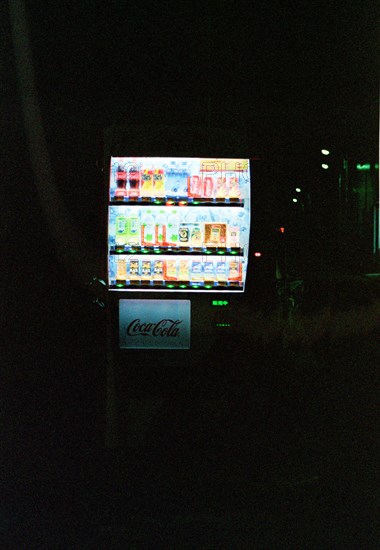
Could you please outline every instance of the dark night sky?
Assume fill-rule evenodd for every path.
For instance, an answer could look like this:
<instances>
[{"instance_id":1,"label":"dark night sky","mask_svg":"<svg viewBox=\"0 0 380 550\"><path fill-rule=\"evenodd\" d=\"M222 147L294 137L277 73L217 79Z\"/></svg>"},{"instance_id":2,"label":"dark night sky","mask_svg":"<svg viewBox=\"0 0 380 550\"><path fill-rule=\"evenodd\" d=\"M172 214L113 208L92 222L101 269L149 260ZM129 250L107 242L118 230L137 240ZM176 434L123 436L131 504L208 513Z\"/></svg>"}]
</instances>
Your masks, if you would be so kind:
<instances>
[{"instance_id":1,"label":"dark night sky","mask_svg":"<svg viewBox=\"0 0 380 550\"><path fill-rule=\"evenodd\" d=\"M327 137L339 142L343 149L364 145L377 126L378 66L376 27L376 2L329 2L313 1L297 5L290 2L173 2L101 1L62 2L58 10L55 3L32 0L29 4L30 24L42 104L47 110L56 105L76 116L81 112L98 123L135 121L188 122L205 123L209 103L211 120L215 126L234 124L248 127L255 140L274 141L287 135L299 142Z\"/></svg>"},{"instance_id":2,"label":"dark night sky","mask_svg":"<svg viewBox=\"0 0 380 550\"><path fill-rule=\"evenodd\" d=\"M377 32L378 6L376 2L311 1L302 3L274 1L248 2L175 2L101 1L97 0L67 1L60 3L30 0L27 6L39 95L50 149L62 188L67 198L84 190L82 183L100 157L101 130L108 125L134 123L205 124L209 118L212 126L228 128L232 125L246 132L252 152L289 167L305 162L323 145L360 158L376 154L378 138L378 45ZM1 8L3 33L1 70L4 77L4 142L12 159L15 151L25 150L12 56L9 23L4 2ZM93 189L99 185L91 175ZM13 170L20 171L19 161Z\"/></svg>"}]
</instances>

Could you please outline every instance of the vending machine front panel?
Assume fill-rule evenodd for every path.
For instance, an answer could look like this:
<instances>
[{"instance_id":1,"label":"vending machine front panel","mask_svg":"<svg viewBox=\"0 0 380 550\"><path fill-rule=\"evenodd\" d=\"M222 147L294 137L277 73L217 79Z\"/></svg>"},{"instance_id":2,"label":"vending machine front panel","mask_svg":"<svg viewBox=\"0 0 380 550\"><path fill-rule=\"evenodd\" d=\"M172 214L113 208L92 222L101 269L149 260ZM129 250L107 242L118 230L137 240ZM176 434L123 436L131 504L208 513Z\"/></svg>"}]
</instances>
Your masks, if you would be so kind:
<instances>
[{"instance_id":1,"label":"vending machine front panel","mask_svg":"<svg viewBox=\"0 0 380 550\"><path fill-rule=\"evenodd\" d=\"M162 157L110 157L108 220L108 286L110 290L124 291L165 292L244 292L247 269L250 228L250 163L248 159L221 159Z\"/></svg>"}]
</instances>

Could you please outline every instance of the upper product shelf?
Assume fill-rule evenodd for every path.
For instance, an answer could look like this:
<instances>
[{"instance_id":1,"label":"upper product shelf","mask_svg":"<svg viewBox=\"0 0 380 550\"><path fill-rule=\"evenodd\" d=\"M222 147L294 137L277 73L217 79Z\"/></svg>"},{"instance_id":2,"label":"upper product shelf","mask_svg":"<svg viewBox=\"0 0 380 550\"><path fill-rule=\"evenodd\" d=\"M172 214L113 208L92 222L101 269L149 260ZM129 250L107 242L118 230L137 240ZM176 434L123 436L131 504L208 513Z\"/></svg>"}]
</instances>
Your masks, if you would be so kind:
<instances>
[{"instance_id":1,"label":"upper product shelf","mask_svg":"<svg viewBox=\"0 0 380 550\"><path fill-rule=\"evenodd\" d=\"M244 198L249 198L249 169L248 162L240 159L209 160L205 159L180 159L162 158L158 159L134 158L111 158L109 200L112 205L124 204L133 205L144 205L167 204L171 206L196 206L200 205L219 206L244 206Z\"/></svg>"}]
</instances>

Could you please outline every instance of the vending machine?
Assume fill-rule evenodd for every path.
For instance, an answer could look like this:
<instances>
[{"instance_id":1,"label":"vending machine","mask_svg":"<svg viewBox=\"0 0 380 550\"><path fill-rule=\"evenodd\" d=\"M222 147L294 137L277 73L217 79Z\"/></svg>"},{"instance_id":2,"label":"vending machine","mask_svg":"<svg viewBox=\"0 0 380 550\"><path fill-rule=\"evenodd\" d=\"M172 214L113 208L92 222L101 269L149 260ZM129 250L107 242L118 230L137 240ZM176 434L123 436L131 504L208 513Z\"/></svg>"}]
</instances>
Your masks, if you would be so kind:
<instances>
[{"instance_id":1,"label":"vending machine","mask_svg":"<svg viewBox=\"0 0 380 550\"><path fill-rule=\"evenodd\" d=\"M226 343L238 329L244 315L243 305L249 281L249 262L251 215L251 161L247 158L149 157L110 156L107 177L107 281L113 326L115 352L117 356L123 391L138 395L145 392L153 393L178 381L196 365L212 366L223 352L222 343Z\"/></svg>"}]
</instances>

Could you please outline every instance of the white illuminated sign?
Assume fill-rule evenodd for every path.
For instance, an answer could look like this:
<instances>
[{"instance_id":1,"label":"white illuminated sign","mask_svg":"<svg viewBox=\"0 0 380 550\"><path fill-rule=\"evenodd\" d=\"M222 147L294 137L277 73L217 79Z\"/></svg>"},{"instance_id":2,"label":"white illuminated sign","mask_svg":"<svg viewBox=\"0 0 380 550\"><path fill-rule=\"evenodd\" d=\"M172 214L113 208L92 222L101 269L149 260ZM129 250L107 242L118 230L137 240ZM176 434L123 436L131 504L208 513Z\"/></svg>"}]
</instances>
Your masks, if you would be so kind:
<instances>
[{"instance_id":1,"label":"white illuminated sign","mask_svg":"<svg viewBox=\"0 0 380 550\"><path fill-rule=\"evenodd\" d=\"M190 349L191 300L134 300L122 299L119 303L119 347L127 349Z\"/></svg>"}]
</instances>

